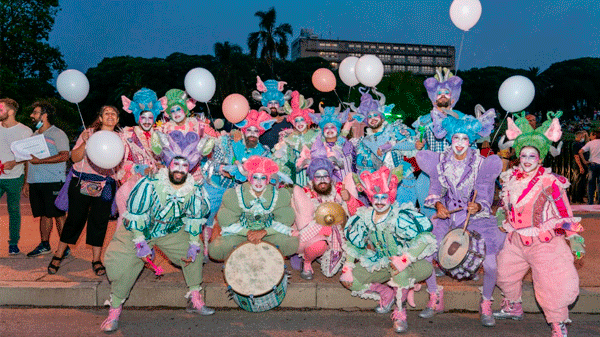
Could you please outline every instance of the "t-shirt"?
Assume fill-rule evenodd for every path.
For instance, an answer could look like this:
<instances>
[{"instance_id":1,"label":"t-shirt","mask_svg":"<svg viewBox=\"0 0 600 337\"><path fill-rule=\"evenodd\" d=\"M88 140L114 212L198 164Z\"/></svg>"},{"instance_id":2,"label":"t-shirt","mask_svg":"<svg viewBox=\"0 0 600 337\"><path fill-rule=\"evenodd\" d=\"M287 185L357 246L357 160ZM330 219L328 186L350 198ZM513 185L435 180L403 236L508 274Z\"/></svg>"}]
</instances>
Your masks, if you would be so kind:
<instances>
[{"instance_id":1,"label":"t-shirt","mask_svg":"<svg viewBox=\"0 0 600 337\"><path fill-rule=\"evenodd\" d=\"M573 144L573 153L576 155L578 155L580 149L584 148L583 147L586 143L582 141L575 141ZM587 153L584 153L584 158L587 160L589 160L589 153L585 152Z\"/></svg>"},{"instance_id":2,"label":"t-shirt","mask_svg":"<svg viewBox=\"0 0 600 337\"><path fill-rule=\"evenodd\" d=\"M41 183L64 182L66 175L66 162L59 162L61 163L43 164L29 164L28 171L27 181L29 184L34 183ZM53 125L42 133L43 134L51 156L57 155L60 152L65 151L69 151L69 144L67 136L62 130ZM35 135L39 134L39 130L33 133Z\"/></svg>"},{"instance_id":3,"label":"t-shirt","mask_svg":"<svg viewBox=\"0 0 600 337\"><path fill-rule=\"evenodd\" d=\"M15 160L14 153L9 149L12 142L24 139L30 137L32 134L32 130L28 127L20 123L19 123L14 126L9 128L0 126L0 162L4 163ZM22 163L17 165L11 170L5 170L5 174L0 174L0 179L12 179L17 178L24 174L24 164Z\"/></svg>"},{"instance_id":4,"label":"t-shirt","mask_svg":"<svg viewBox=\"0 0 600 337\"><path fill-rule=\"evenodd\" d=\"M584 152L588 152L588 150L590 154L589 161L593 163L600 164L600 139L595 139L585 144L582 148Z\"/></svg>"}]
</instances>

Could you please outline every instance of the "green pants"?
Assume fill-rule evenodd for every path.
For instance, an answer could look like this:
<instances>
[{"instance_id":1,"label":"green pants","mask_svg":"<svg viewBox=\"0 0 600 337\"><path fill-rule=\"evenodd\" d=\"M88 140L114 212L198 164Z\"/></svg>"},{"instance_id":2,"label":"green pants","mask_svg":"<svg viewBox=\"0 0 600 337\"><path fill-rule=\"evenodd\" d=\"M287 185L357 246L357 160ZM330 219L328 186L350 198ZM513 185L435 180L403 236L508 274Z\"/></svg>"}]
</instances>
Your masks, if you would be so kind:
<instances>
[{"instance_id":1,"label":"green pants","mask_svg":"<svg viewBox=\"0 0 600 337\"><path fill-rule=\"evenodd\" d=\"M245 235L228 235L226 236L220 236L212 241L209 245L209 253L210 257L216 260L221 261L225 260L231 251L242 243L248 240ZM299 243L298 237L294 237L279 233L265 236L262 240L271 243L277 247L285 257L296 253Z\"/></svg>"},{"instance_id":2,"label":"green pants","mask_svg":"<svg viewBox=\"0 0 600 337\"><path fill-rule=\"evenodd\" d=\"M419 260L410 264L401 272L393 276L391 273L392 269L388 267L377 271L371 272L367 271L364 267L357 263L352 272L353 280L351 290L359 292L367 290L371 283L380 283L382 284L390 280L397 284L399 288L407 288L413 284L420 282L428 278L432 274L433 268L431 263L425 260Z\"/></svg>"},{"instance_id":3,"label":"green pants","mask_svg":"<svg viewBox=\"0 0 600 337\"><path fill-rule=\"evenodd\" d=\"M107 248L105 255L105 264L107 276L111 283L111 295L114 300L121 302L128 298L131 290L137 278L144 266L144 262L136 256L136 249L133 240L133 233L121 225L117 230ZM187 253L189 246L189 233L182 229L176 233L170 234L163 237L151 239L147 242L149 247L159 247L162 252L168 257L171 262L181 267L183 272L184 278L188 288L198 288L202 282L202 269L203 259L201 254L198 255L195 261L186 266L181 259L187 257ZM111 303L115 307L122 303Z\"/></svg>"},{"instance_id":4,"label":"green pants","mask_svg":"<svg viewBox=\"0 0 600 337\"><path fill-rule=\"evenodd\" d=\"M20 205L21 192L24 181L24 175L19 176L21 177L9 179L0 179L0 199L6 192L7 196L7 206L9 217L9 244L14 245L18 244L20 237L21 220Z\"/></svg>"}]
</instances>

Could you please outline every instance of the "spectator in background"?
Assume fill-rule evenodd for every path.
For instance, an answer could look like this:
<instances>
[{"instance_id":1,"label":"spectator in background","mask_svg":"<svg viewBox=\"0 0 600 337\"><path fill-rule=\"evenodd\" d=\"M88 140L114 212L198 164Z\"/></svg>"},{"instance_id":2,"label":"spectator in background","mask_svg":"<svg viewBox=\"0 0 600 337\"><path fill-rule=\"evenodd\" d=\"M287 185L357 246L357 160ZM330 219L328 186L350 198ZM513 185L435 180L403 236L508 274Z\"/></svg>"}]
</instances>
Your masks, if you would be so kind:
<instances>
[{"instance_id":1,"label":"spectator in background","mask_svg":"<svg viewBox=\"0 0 600 337\"><path fill-rule=\"evenodd\" d=\"M489 141L485 140L482 143L480 153L483 157L487 157L494 154L493 150L491 148Z\"/></svg>"},{"instance_id":2,"label":"spectator in background","mask_svg":"<svg viewBox=\"0 0 600 337\"><path fill-rule=\"evenodd\" d=\"M524 117L526 118L533 129L536 129L537 121L537 120L536 116L532 114L529 114Z\"/></svg>"},{"instance_id":3,"label":"spectator in background","mask_svg":"<svg viewBox=\"0 0 600 337\"><path fill-rule=\"evenodd\" d=\"M600 177L600 139L598 139L600 135L600 130L595 130L592 134L590 138L591 140L582 147L579 151L579 155L581 160L584 164L588 165L590 173L590 177L588 183L588 204L590 205L599 203L595 197L595 193L598 186L598 180ZM589 152L589 160L584 157L584 152Z\"/></svg>"},{"instance_id":4,"label":"spectator in background","mask_svg":"<svg viewBox=\"0 0 600 337\"><path fill-rule=\"evenodd\" d=\"M587 131L584 130L576 132L575 137L575 141L573 144L573 148L574 160L576 164L575 171L576 172L575 177L573 184L573 189L571 195L571 199L572 203L583 203L586 192L587 179L586 178L588 171L588 167L584 164L579 155L579 152L583 147L589 140L589 136ZM589 153L584 153L584 158L589 161Z\"/></svg>"},{"instance_id":5,"label":"spectator in background","mask_svg":"<svg viewBox=\"0 0 600 337\"><path fill-rule=\"evenodd\" d=\"M65 212L55 207L55 200L66 178L66 162L69 158L69 142L66 134L61 130L52 124L55 114L55 108L47 102L36 102L32 105L33 111L30 116L36 127L35 135L43 135L51 156L40 160L34 156L28 163L27 178L23 188L23 195L29 196L33 217L40 217L40 229L41 243L33 250L26 255L29 257L33 257L51 252L49 241L53 226L53 218L56 224L57 231L60 237L65 219Z\"/></svg>"},{"instance_id":6,"label":"spectator in background","mask_svg":"<svg viewBox=\"0 0 600 337\"><path fill-rule=\"evenodd\" d=\"M7 193L7 205L9 217L9 255L16 255L20 253L18 246L20 235L21 222L20 205L20 197L24 181L24 177L26 168L22 163L17 163L14 155L10 148L12 142L30 137L32 134L32 130L26 126L16 121L15 117L19 107L18 103L12 99L8 98L0 99L0 142L0 197Z\"/></svg>"}]
</instances>

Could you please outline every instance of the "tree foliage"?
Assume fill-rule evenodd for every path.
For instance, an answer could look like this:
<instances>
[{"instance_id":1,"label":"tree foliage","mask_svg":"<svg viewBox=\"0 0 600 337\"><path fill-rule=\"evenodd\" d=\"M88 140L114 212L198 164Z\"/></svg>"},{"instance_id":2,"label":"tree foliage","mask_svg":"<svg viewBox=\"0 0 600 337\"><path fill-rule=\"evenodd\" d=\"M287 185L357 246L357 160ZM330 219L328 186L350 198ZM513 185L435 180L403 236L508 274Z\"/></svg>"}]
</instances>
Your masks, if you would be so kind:
<instances>
[{"instance_id":1,"label":"tree foliage","mask_svg":"<svg viewBox=\"0 0 600 337\"><path fill-rule=\"evenodd\" d=\"M256 57L260 48L260 58L265 60L273 72L273 63L278 54L280 59L285 59L289 52L288 37L293 35L291 24L285 23L276 26L276 12L273 6L267 11L256 11L255 16L259 18L259 31L250 33L248 36L247 42L251 56Z\"/></svg>"}]
</instances>

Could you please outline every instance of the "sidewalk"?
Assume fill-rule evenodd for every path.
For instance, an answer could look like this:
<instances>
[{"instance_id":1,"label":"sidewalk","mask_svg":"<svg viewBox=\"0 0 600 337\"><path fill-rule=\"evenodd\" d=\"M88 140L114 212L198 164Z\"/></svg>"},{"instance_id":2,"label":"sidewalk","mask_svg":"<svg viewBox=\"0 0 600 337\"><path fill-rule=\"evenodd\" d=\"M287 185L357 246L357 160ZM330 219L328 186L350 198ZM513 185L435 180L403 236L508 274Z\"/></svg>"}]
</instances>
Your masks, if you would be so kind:
<instances>
[{"instance_id":1,"label":"sidewalk","mask_svg":"<svg viewBox=\"0 0 600 337\"><path fill-rule=\"evenodd\" d=\"M21 240L19 244L21 255L9 256L6 238L8 234L8 217L4 197L0 201L0 234L4 239L0 240L0 305L57 306L102 306L109 296L109 284L105 276L96 277L91 268L91 249L85 245L85 239L83 235L71 256L65 259L56 275L46 274L51 254L29 259L25 254L39 244L39 222L31 216L29 206L23 199ZM314 262L315 277L312 281L301 280L299 271L292 270L287 260L287 269L291 275L286 297L281 306L291 308L370 309L376 306L377 302L353 297L338 281L339 275L330 279L321 275L319 263ZM579 313L600 313L600 248L600 214L592 212L579 212L576 216L582 216L587 253L585 258L576 264L580 277L580 296L571 311ZM186 289L181 272L158 253L155 262L165 269L165 275L158 280L150 270L144 268L125 306L158 307L184 307L186 303L184 296ZM446 310L456 310L479 311L480 288L483 276L479 281L458 282L446 276L439 278L439 283L444 286ZM222 263L211 262L204 265L204 284L205 300L208 305L219 308L237 306L229 297L222 273ZM531 277L527 275L524 285L524 309L528 312L540 312L534 298ZM416 293L417 310L423 309L429 297L424 289ZM499 309L502 296L497 288L494 294L494 309ZM110 224L105 246L114 233L116 222ZM58 236L54 231L51 238L51 245L54 250L58 243Z\"/></svg>"}]
</instances>

